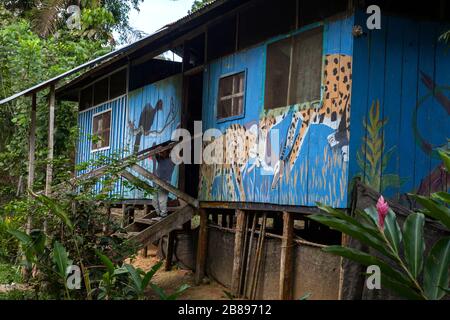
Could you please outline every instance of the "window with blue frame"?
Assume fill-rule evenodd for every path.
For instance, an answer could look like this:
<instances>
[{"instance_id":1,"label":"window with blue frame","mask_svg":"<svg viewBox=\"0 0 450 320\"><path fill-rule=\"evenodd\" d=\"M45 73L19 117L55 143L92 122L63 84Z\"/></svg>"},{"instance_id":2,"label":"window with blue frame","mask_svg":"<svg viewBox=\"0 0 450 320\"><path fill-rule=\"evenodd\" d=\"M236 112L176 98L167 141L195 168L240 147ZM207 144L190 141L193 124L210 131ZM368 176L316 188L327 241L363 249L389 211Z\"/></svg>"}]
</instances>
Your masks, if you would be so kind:
<instances>
[{"instance_id":1,"label":"window with blue frame","mask_svg":"<svg viewBox=\"0 0 450 320\"><path fill-rule=\"evenodd\" d=\"M224 119L239 116L243 114L244 110L245 81L245 72L240 72L235 74L223 77L219 81L218 99L217 108L217 119Z\"/></svg>"}]
</instances>

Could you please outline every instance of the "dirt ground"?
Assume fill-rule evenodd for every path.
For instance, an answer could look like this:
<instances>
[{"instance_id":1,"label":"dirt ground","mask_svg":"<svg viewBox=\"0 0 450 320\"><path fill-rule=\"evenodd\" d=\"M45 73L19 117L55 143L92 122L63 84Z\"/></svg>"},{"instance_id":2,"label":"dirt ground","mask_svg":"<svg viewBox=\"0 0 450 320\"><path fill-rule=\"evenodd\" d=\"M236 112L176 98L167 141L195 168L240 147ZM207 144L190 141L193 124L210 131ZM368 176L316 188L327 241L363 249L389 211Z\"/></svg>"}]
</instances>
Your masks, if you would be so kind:
<instances>
[{"instance_id":1,"label":"dirt ground","mask_svg":"<svg viewBox=\"0 0 450 320\"><path fill-rule=\"evenodd\" d=\"M227 298L224 291L228 291L227 289L215 281L207 279L200 285L196 286L194 282L194 275L193 271L180 269L176 266L174 266L171 271L165 271L163 267L157 272L153 278L152 282L165 290L168 295L174 292L183 284L187 284L191 287L185 291L178 299L181 300L226 300ZM159 260L156 254L157 252L157 248L152 246L148 250L148 257L144 258L139 254L131 263L136 267L138 267L145 271L149 271ZM151 299L158 299L157 295L150 289L147 296Z\"/></svg>"}]
</instances>

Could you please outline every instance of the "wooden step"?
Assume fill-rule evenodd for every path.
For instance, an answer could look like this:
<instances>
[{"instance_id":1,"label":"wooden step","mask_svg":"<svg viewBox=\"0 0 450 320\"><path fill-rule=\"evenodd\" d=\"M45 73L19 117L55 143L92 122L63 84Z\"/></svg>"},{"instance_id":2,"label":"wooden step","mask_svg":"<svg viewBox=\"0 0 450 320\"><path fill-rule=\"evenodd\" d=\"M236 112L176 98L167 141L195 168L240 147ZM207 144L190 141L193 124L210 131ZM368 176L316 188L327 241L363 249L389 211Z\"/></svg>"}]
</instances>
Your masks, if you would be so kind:
<instances>
[{"instance_id":1,"label":"wooden step","mask_svg":"<svg viewBox=\"0 0 450 320\"><path fill-rule=\"evenodd\" d=\"M132 241L139 246L144 246L155 241L159 239L170 232L176 229L185 223L191 220L194 214L194 209L189 205L187 205L169 215L165 218L150 225L142 231L138 232L128 232L134 234L128 238L128 241Z\"/></svg>"},{"instance_id":2,"label":"wooden step","mask_svg":"<svg viewBox=\"0 0 450 320\"><path fill-rule=\"evenodd\" d=\"M155 223L155 221L150 220L152 219L142 218L135 218L134 221L134 223L138 223L147 225L151 225Z\"/></svg>"}]
</instances>

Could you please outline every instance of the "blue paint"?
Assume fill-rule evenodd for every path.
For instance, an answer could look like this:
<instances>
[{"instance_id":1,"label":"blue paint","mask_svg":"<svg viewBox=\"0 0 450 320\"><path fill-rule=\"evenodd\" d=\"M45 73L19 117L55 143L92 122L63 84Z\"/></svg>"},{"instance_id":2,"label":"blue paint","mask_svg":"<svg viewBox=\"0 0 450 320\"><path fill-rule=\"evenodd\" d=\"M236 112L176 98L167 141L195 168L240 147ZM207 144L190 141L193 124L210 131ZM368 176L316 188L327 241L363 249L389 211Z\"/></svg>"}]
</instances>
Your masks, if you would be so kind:
<instances>
[{"instance_id":1,"label":"blue paint","mask_svg":"<svg viewBox=\"0 0 450 320\"><path fill-rule=\"evenodd\" d=\"M111 157L117 155L119 157L123 157L123 145L124 137L122 128L124 128L125 124L127 97L123 96L112 101L100 105L79 113L78 118L78 126L80 131L77 148L76 159L76 164L78 165L94 161L99 159L99 157ZM94 115L100 112L111 109L111 125L110 148L106 150L92 152L92 143L91 138L93 133L92 130L92 123ZM121 181L118 181L112 193L114 195L120 195L121 191ZM95 168L91 165L88 169L77 172L78 175L83 174ZM101 187L101 183L98 183L95 188L95 191L100 191Z\"/></svg>"},{"instance_id":2,"label":"blue paint","mask_svg":"<svg viewBox=\"0 0 450 320\"><path fill-rule=\"evenodd\" d=\"M292 106L268 112L264 109L264 98L266 66L266 55L267 45L273 42L318 26L324 26L324 55L333 54L351 56L352 42L351 29L353 25L353 16L331 22L323 22L303 28L295 32L268 40L263 44L211 62L205 70L204 77L203 115L204 129L217 128L223 133L232 125L239 125L248 132L252 129L252 125L257 124L260 130L267 116L280 112L285 116L280 122L273 126L271 131L279 130L280 142L271 144L271 151L275 158L279 159L284 146L294 110L297 106ZM347 171L347 163L337 159L341 158L341 154L336 154L336 150L331 148L327 139L329 135L336 131L325 125L312 125L304 138L305 140L296 162L291 169L292 178L285 176L273 189L274 169L273 164L266 169L262 166L253 167L257 160L249 156L245 165L241 168L243 188L245 192L244 196L238 192L238 183L233 172L230 179L229 169L219 166L215 173L213 181L209 181L211 191L204 187L200 190L199 195L200 200L209 201L241 201L310 206L314 206L317 200L338 207L345 207L347 200L346 192L348 180ZM217 120L217 99L219 79L228 74L239 72L246 70L245 115L236 119ZM301 121L295 131L297 137ZM233 199L233 188L236 195ZM258 140L262 136L258 133Z\"/></svg>"},{"instance_id":3,"label":"blue paint","mask_svg":"<svg viewBox=\"0 0 450 320\"><path fill-rule=\"evenodd\" d=\"M180 126L182 77L178 75L154 83L131 92L127 95L96 107L79 113L78 123L80 130L80 136L78 144L76 160L77 165L96 159L102 156L110 157L116 155L120 158L131 154L133 150L136 136L135 132L139 125L141 113L146 105L154 107L160 99L163 108L157 111L149 133L143 135L140 142L139 151L148 148L155 144L160 144L171 139L172 132ZM92 135L92 119L95 114L109 109L112 110L110 146L107 150L91 152L91 141L89 137ZM112 195L126 199L140 199L147 197L141 190L126 188L121 179L116 182ZM154 169L153 159L146 159L138 163L150 171ZM174 168L171 183L176 186L178 182L178 168ZM99 192L101 188L101 181L95 186L95 191ZM77 173L82 174L94 168L90 167L86 170ZM141 176L139 177L144 181L151 182Z\"/></svg>"},{"instance_id":4,"label":"blue paint","mask_svg":"<svg viewBox=\"0 0 450 320\"><path fill-rule=\"evenodd\" d=\"M430 152L430 148L445 147L450 133L449 111L444 109L442 101L450 98L450 92L444 88L450 86L450 77L448 73L450 62L445 46L437 42L440 32L449 28L437 22L425 22L390 16L382 16L382 30L365 30L368 35L355 39L353 55L354 61L351 125L350 162L350 176L369 173L369 168L359 168L354 156L358 150L365 149L361 139L367 135L362 125L372 101L378 99L382 108L381 117L387 121L384 128L382 141L386 151L394 147L391 159L382 158L386 161L385 171L380 175L382 182L388 180L386 175L397 175L401 182L400 186L391 186L382 190L384 195L402 200L405 193L418 191L423 194L448 188L444 172L430 179L430 174L438 168L441 162ZM364 25L365 15L359 11L356 16L356 24ZM442 89L440 98L434 95L432 89L433 84Z\"/></svg>"}]
</instances>

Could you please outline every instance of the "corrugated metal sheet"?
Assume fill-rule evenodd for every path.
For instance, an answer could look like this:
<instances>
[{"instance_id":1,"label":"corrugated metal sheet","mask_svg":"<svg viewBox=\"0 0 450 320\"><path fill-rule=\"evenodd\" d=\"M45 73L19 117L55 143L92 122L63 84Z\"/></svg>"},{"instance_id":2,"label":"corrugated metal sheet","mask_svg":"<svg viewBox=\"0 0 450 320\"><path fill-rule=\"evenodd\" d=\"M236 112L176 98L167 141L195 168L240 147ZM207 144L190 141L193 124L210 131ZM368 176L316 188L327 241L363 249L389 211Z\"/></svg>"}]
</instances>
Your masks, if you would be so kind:
<instances>
[{"instance_id":1,"label":"corrugated metal sheet","mask_svg":"<svg viewBox=\"0 0 450 320\"><path fill-rule=\"evenodd\" d=\"M76 164L78 165L88 163L90 164L104 157L111 157L116 155L121 158L125 153L124 146L124 142L126 122L127 96L126 95L116 99L94 107L79 113L78 120L78 126L80 131L76 156ZM102 112L107 110L111 110L111 122L110 147L106 150L92 152L92 130L93 118L95 114ZM121 194L121 184L119 180L114 191L115 194ZM90 165L88 169L79 171L77 174L82 174L91 170L96 166ZM101 187L100 182L96 187L97 192Z\"/></svg>"}]
</instances>

